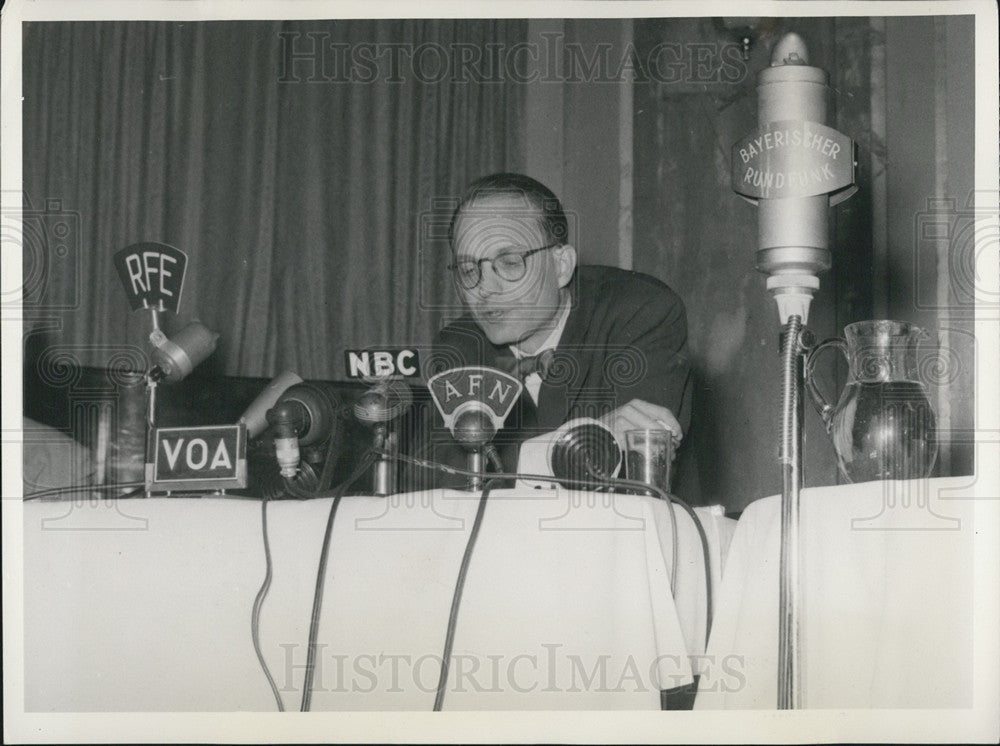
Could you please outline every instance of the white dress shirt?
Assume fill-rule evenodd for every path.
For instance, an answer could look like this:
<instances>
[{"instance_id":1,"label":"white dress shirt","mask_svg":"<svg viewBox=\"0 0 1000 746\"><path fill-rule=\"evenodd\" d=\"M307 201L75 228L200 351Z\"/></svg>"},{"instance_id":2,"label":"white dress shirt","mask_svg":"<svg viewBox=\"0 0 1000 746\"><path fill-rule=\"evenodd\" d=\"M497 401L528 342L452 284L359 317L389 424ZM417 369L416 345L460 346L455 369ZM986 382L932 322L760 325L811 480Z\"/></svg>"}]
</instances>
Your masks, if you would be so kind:
<instances>
[{"instance_id":1,"label":"white dress shirt","mask_svg":"<svg viewBox=\"0 0 1000 746\"><path fill-rule=\"evenodd\" d=\"M535 353L528 354L523 352L515 346L511 344L510 349L516 359L520 360L525 357L537 356L546 350L556 348L560 340L566 324L571 307L570 298L566 297L563 301L558 322L549 335ZM525 378L524 383L533 401L537 406L542 379L539 373L535 372Z\"/></svg>"}]
</instances>

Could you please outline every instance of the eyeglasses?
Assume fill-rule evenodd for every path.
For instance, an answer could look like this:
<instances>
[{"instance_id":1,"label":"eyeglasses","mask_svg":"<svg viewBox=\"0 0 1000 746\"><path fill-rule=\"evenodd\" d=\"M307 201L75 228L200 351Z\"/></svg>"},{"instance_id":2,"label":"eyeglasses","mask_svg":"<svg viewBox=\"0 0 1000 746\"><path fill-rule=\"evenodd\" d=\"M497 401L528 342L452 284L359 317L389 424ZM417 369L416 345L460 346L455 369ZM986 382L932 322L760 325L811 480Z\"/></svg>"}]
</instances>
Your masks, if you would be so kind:
<instances>
[{"instance_id":1,"label":"eyeglasses","mask_svg":"<svg viewBox=\"0 0 1000 746\"><path fill-rule=\"evenodd\" d=\"M482 278L482 264L489 261L493 268L494 273L504 281L513 283L523 279L526 273L526 259L536 253L563 245L559 241L554 243L524 252L512 251L504 251L491 258L487 257L476 260L464 260L448 265L448 269L455 272L458 282L466 289L471 290L478 286Z\"/></svg>"}]
</instances>

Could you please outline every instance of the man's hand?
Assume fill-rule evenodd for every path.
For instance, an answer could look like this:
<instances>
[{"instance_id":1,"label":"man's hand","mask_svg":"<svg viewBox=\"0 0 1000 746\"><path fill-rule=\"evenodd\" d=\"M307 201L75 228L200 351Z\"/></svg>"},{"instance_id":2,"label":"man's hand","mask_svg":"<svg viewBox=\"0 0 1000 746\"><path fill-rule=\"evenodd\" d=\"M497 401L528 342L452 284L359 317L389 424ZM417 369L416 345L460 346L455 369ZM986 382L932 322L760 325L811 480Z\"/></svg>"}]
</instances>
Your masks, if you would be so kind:
<instances>
[{"instance_id":1,"label":"man's hand","mask_svg":"<svg viewBox=\"0 0 1000 746\"><path fill-rule=\"evenodd\" d=\"M634 399L602 417L600 421L611 429L619 443L624 447L626 441L625 431L636 429L650 429L669 430L672 434L675 447L679 445L683 435L682 428L672 412L668 409L639 399Z\"/></svg>"}]
</instances>

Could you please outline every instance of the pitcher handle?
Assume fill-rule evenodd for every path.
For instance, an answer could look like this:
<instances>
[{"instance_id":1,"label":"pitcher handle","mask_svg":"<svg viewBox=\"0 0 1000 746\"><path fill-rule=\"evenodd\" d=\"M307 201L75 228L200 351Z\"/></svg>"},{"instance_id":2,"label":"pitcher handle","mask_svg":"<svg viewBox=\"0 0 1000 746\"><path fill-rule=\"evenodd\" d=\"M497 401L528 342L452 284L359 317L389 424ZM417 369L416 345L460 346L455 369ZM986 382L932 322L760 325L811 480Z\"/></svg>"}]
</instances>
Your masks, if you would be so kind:
<instances>
[{"instance_id":1,"label":"pitcher handle","mask_svg":"<svg viewBox=\"0 0 1000 746\"><path fill-rule=\"evenodd\" d=\"M839 338L833 338L824 341L815 347L807 357L804 367L804 375L806 387L817 410L829 430L832 422L832 418L835 405L831 405L822 394L815 382L814 375L815 366L818 355L824 348L833 347L839 348L845 359L850 363L846 340Z\"/></svg>"}]
</instances>

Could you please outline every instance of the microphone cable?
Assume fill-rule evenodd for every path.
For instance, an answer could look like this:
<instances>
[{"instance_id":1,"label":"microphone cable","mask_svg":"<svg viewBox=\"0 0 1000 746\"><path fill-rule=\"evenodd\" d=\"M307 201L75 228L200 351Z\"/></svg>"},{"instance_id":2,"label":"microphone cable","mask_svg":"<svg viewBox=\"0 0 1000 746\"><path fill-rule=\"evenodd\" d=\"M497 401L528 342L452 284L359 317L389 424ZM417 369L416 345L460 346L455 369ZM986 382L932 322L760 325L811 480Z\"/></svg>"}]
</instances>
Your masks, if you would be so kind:
<instances>
[{"instance_id":1,"label":"microphone cable","mask_svg":"<svg viewBox=\"0 0 1000 746\"><path fill-rule=\"evenodd\" d=\"M714 611L712 595L713 590L710 561L711 557L707 535L701 522L693 508L677 496L669 494L660 488L644 482L624 479L614 479L615 484L645 492L649 492L669 503L677 503L691 517L699 536L702 546L706 593L706 647L711 629ZM479 473L403 454L381 454L430 470L435 470L455 476L497 479L506 479L542 481L558 484L571 483L587 486L592 484L594 477L588 479L507 472L490 473Z\"/></svg>"},{"instance_id":2,"label":"microphone cable","mask_svg":"<svg viewBox=\"0 0 1000 746\"><path fill-rule=\"evenodd\" d=\"M445 694L450 666L449 662L453 645L457 623L457 619L466 578L472 555L480 530L488 498L491 491L500 480L495 478L487 482L482 490L476 514L464 552L456 582L450 610L441 667L433 709L436 713L441 710Z\"/></svg>"},{"instance_id":3,"label":"microphone cable","mask_svg":"<svg viewBox=\"0 0 1000 746\"><path fill-rule=\"evenodd\" d=\"M331 432L328 442L322 470L321 471L317 488L319 492L324 492L330 488L334 470L333 463L335 453L339 448L339 433Z\"/></svg>"},{"instance_id":4,"label":"microphone cable","mask_svg":"<svg viewBox=\"0 0 1000 746\"><path fill-rule=\"evenodd\" d=\"M374 450L369 450L364 455L353 473L330 493L321 492L312 497L333 497L326 525L317 574L309 631L306 668L304 673L303 690L300 711L305 713L310 709L316 654L316 648L326 571L333 527L336 514L343 496L346 492L370 467L376 456Z\"/></svg>"},{"instance_id":5,"label":"microphone cable","mask_svg":"<svg viewBox=\"0 0 1000 746\"><path fill-rule=\"evenodd\" d=\"M311 464L306 461L302 461L294 478L282 477L282 482L284 486L284 493L298 500L308 500L319 496L319 480Z\"/></svg>"},{"instance_id":6,"label":"microphone cable","mask_svg":"<svg viewBox=\"0 0 1000 746\"><path fill-rule=\"evenodd\" d=\"M679 557L679 536L676 513L673 501L667 497L660 496L665 499L667 504L671 522L671 537L672 543L671 552L670 586L672 595L676 598L677 588L676 582ZM606 487L614 487L616 483L622 483L627 480L608 477L596 468L589 457L585 457L584 464L590 476ZM646 486L650 486L646 483L641 482ZM625 484L621 486L629 486Z\"/></svg>"},{"instance_id":7,"label":"microphone cable","mask_svg":"<svg viewBox=\"0 0 1000 746\"><path fill-rule=\"evenodd\" d=\"M263 544L266 567L265 576L261 586L254 600L251 618L251 630L253 645L257 658L274 696L279 711L284 712L285 710L282 699L263 655L260 644L260 614L263 603L271 585L272 575L272 560L269 543L267 525L267 509L268 499L265 494L261 502L261 515Z\"/></svg>"},{"instance_id":8,"label":"microphone cable","mask_svg":"<svg viewBox=\"0 0 1000 746\"><path fill-rule=\"evenodd\" d=\"M618 485L639 490L648 490L656 493L658 497L667 501L668 505L676 503L682 507L691 518L699 535L703 553L703 560L705 575L706 597L706 635L705 642L707 646L713 618L712 581L710 567L710 554L708 538L703 525L691 506L676 496L668 493L660 488L638 480L620 479L611 479L601 476L588 461L587 465L592 477L600 479L610 486ZM673 553L674 569L678 560L676 520L673 520L674 530ZM676 591L672 586L672 593L676 596Z\"/></svg>"},{"instance_id":9,"label":"microphone cable","mask_svg":"<svg viewBox=\"0 0 1000 746\"><path fill-rule=\"evenodd\" d=\"M102 492L123 489L131 489L125 494L118 496L118 498L132 497L142 491L146 484L143 480L113 484L97 485L79 485L47 489L29 493L23 496L24 501L34 500L46 497L79 492L91 492L95 491Z\"/></svg>"}]
</instances>

